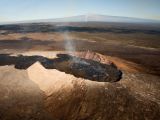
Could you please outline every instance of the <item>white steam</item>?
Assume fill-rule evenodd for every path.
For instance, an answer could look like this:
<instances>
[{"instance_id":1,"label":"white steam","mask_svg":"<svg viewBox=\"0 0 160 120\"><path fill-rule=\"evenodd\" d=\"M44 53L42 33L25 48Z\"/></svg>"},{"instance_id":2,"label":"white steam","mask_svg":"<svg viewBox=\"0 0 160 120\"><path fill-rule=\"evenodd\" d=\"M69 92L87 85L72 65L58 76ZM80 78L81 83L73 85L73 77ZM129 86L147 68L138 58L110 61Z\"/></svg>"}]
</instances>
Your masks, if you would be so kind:
<instances>
[{"instance_id":1,"label":"white steam","mask_svg":"<svg viewBox=\"0 0 160 120\"><path fill-rule=\"evenodd\" d=\"M76 50L75 48L75 44L74 44L72 36L70 35L68 31L65 31L63 35L65 42L65 51L69 54L74 54Z\"/></svg>"}]
</instances>

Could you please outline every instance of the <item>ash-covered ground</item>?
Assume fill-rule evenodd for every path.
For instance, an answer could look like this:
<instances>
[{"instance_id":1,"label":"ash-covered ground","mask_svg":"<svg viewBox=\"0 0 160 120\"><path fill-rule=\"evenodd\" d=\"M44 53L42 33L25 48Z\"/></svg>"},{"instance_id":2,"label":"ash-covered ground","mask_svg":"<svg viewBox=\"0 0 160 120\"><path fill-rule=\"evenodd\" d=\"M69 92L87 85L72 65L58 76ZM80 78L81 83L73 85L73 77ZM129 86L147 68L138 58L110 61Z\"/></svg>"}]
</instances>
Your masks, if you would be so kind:
<instances>
[{"instance_id":1,"label":"ash-covered ground","mask_svg":"<svg viewBox=\"0 0 160 120\"><path fill-rule=\"evenodd\" d=\"M149 25L125 24L119 23L115 24L111 23L71 23L66 27L57 27L58 23L52 24L44 24L30 24L8 25L0 26L0 120L83 120L154 120L158 120L160 117L160 70L159 29L158 25Z\"/></svg>"}]
</instances>

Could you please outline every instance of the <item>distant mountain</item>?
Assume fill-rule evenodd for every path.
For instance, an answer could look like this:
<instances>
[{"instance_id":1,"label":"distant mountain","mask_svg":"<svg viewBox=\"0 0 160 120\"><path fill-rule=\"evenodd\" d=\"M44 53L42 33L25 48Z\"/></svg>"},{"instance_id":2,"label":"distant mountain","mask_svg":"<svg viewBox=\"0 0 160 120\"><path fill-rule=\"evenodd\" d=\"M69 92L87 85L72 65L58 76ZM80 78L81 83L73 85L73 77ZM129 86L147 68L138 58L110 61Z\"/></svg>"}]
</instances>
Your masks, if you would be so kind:
<instances>
[{"instance_id":1,"label":"distant mountain","mask_svg":"<svg viewBox=\"0 0 160 120\"><path fill-rule=\"evenodd\" d=\"M31 23L46 22L115 22L130 23L160 23L160 20L145 19L137 18L128 17L112 16L105 15L91 14L86 14L88 15L83 15L68 17L61 18L49 19L33 20L25 21L11 22L14 23Z\"/></svg>"},{"instance_id":2,"label":"distant mountain","mask_svg":"<svg viewBox=\"0 0 160 120\"><path fill-rule=\"evenodd\" d=\"M150 22L152 23L157 22L155 23L159 22L160 22L160 21L156 20L146 19L137 18L125 17L114 16L102 15L93 14L89 14L87 15L83 15L68 17L63 18L51 19L46 20L46 21L51 22L122 22L126 23L124 22L131 23L137 23Z\"/></svg>"}]
</instances>

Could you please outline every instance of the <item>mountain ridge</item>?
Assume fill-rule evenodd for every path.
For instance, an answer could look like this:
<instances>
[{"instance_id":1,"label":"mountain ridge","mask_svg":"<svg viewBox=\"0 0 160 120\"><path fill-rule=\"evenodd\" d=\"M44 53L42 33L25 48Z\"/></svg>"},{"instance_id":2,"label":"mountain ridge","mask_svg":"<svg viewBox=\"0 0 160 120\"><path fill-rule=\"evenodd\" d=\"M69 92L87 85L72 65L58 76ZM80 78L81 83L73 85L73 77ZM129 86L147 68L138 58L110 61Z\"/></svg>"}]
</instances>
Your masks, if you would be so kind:
<instances>
[{"instance_id":1,"label":"mountain ridge","mask_svg":"<svg viewBox=\"0 0 160 120\"><path fill-rule=\"evenodd\" d=\"M59 18L42 19L34 20L17 21L13 22L4 22L1 24L5 23L3 24L8 23L32 23L47 22L115 22L130 23L160 23L160 20L149 19L139 18L130 17L116 16L107 15L95 14L87 14L85 15L79 15L67 17Z\"/></svg>"}]
</instances>

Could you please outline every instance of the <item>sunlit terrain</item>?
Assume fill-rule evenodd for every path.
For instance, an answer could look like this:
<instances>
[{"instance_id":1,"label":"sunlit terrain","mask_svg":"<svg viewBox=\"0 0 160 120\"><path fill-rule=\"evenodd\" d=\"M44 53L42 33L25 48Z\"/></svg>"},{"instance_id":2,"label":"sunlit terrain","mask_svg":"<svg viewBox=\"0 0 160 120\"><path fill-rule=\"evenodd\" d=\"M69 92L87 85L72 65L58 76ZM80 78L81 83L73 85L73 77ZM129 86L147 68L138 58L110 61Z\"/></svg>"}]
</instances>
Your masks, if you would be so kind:
<instances>
[{"instance_id":1,"label":"sunlit terrain","mask_svg":"<svg viewBox=\"0 0 160 120\"><path fill-rule=\"evenodd\" d=\"M160 118L160 28L160 1L156 0L65 0L4 0L0 0L0 120L159 120Z\"/></svg>"}]
</instances>

